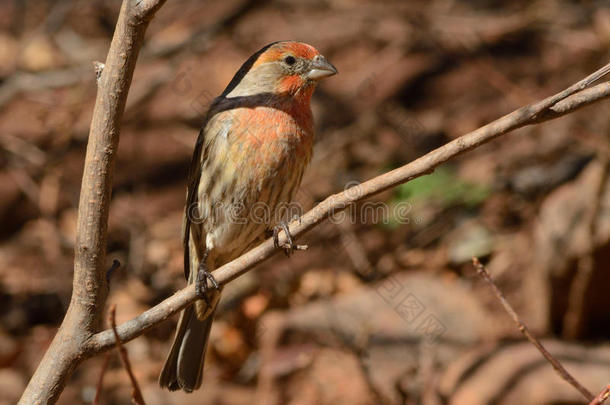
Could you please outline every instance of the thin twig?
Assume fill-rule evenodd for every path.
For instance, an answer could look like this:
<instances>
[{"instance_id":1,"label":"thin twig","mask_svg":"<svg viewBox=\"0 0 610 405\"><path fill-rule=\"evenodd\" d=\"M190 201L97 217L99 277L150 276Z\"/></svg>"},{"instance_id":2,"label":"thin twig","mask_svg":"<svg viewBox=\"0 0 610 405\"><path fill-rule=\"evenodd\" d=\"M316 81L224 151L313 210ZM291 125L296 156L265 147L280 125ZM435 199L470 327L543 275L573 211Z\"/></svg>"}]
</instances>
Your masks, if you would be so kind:
<instances>
[{"instance_id":1,"label":"thin twig","mask_svg":"<svg viewBox=\"0 0 610 405\"><path fill-rule=\"evenodd\" d=\"M123 345L117 331L116 326L115 314L116 312L116 303L110 308L109 322L114 333L116 341L116 346L118 351L120 355L121 361L129 377L132 387L132 391L131 400L133 404L140 405L145 405L145 403L138 383L133 373L129 359L127 351Z\"/></svg>"},{"instance_id":2,"label":"thin twig","mask_svg":"<svg viewBox=\"0 0 610 405\"><path fill-rule=\"evenodd\" d=\"M112 264L110 268L107 270L106 275L106 279L108 286L115 271L119 269L121 265L120 261L118 259L114 259Z\"/></svg>"},{"instance_id":3,"label":"thin twig","mask_svg":"<svg viewBox=\"0 0 610 405\"><path fill-rule=\"evenodd\" d=\"M607 385L600 393L599 395L592 400L589 404L590 405L600 405L604 403L610 396L610 385Z\"/></svg>"},{"instance_id":4,"label":"thin twig","mask_svg":"<svg viewBox=\"0 0 610 405\"><path fill-rule=\"evenodd\" d=\"M110 357L110 352L106 352L104 358L100 372L100 375L97 384L96 389L96 393L93 401L93 405L99 405L99 401L100 399L103 386L103 380L109 363Z\"/></svg>"},{"instance_id":5,"label":"thin twig","mask_svg":"<svg viewBox=\"0 0 610 405\"><path fill-rule=\"evenodd\" d=\"M474 256L472 262L478 273L488 284L502 305L506 312L507 312L523 335L535 346L561 377L579 391L588 401L593 401L594 395L583 386L564 368L558 360L553 357L541 343L529 330L526 326L520 319L518 315L507 301L502 292L496 285L484 265Z\"/></svg>"}]
</instances>

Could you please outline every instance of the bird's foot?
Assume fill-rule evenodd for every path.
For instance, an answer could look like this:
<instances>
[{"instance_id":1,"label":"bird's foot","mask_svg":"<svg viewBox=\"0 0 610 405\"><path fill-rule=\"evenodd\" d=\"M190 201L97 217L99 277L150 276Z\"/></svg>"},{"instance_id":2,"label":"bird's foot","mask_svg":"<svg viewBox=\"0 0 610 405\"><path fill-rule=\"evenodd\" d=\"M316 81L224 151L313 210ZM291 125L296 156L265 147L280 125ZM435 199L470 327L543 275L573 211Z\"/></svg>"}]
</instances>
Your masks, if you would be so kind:
<instances>
[{"instance_id":1,"label":"bird's foot","mask_svg":"<svg viewBox=\"0 0 610 405\"><path fill-rule=\"evenodd\" d=\"M274 226L273 231L274 247L283 249L285 254L289 257L294 251L299 250L305 250L309 247L306 245L299 245L294 242L287 223L285 221L281 221L278 225ZM279 244L279 233L282 229L286 235L287 242L283 244Z\"/></svg>"},{"instance_id":2,"label":"bird's foot","mask_svg":"<svg viewBox=\"0 0 610 405\"><path fill-rule=\"evenodd\" d=\"M218 290L219 286L212 273L208 271L205 259L203 259L199 266L195 284L196 293L199 298L204 300L209 307L211 304L209 294L211 290Z\"/></svg>"}]
</instances>

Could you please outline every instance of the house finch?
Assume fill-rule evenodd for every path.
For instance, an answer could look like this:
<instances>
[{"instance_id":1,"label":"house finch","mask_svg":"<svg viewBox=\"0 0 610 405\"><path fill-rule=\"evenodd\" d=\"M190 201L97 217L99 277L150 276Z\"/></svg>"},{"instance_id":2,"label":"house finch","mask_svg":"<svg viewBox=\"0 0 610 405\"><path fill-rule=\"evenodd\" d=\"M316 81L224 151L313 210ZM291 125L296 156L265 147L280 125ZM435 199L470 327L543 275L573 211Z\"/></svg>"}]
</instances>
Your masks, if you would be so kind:
<instances>
[{"instance_id":1,"label":"house finch","mask_svg":"<svg viewBox=\"0 0 610 405\"><path fill-rule=\"evenodd\" d=\"M173 344L159 379L160 385L171 390L181 389L189 393L201 386L204 356L215 310L221 291L211 274L214 269L236 258L263 239L266 231L273 230L277 247L277 233L280 227L287 231L285 223L277 214L282 205L290 202L300 184L304 170L311 158L313 142L313 124L310 100L318 80L335 74L337 70L312 46L300 42L284 41L269 44L250 57L241 67L222 94L211 105L196 143L190 170L183 230L185 274L189 283L194 283L201 299L182 311ZM254 218L250 215L255 207L267 212ZM290 244L286 248L289 252L293 247L290 235L286 234Z\"/></svg>"}]
</instances>

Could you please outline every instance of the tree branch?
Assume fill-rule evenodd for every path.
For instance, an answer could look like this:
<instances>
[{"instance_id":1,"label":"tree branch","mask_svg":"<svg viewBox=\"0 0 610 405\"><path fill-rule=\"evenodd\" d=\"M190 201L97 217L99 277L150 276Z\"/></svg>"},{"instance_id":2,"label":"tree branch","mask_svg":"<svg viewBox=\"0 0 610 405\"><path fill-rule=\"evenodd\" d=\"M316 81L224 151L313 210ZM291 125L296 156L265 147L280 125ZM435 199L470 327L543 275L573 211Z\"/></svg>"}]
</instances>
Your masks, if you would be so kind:
<instances>
[{"instance_id":1,"label":"tree branch","mask_svg":"<svg viewBox=\"0 0 610 405\"><path fill-rule=\"evenodd\" d=\"M598 395L597 397L592 400L589 404L590 405L599 405L604 403L610 396L610 385L607 385Z\"/></svg>"},{"instance_id":2,"label":"tree branch","mask_svg":"<svg viewBox=\"0 0 610 405\"><path fill-rule=\"evenodd\" d=\"M516 325L519 330L540 352L543 356L552 366L555 369L559 376L580 392L587 401L593 401L594 397L592 393L576 380L563 366L542 344L530 331L527 327L521 320L518 315L506 299L501 291L494 282L486 268L476 257L472 257L472 262L479 275L491 288L494 294L498 299L505 310Z\"/></svg>"},{"instance_id":3,"label":"tree branch","mask_svg":"<svg viewBox=\"0 0 610 405\"><path fill-rule=\"evenodd\" d=\"M132 387L131 402L136 405L145 405L145 403L138 383L131 366L127 351L123 345L121 340L116 330L116 304L110 308L109 322L115 337L117 349L123 366L130 380Z\"/></svg>"},{"instance_id":4,"label":"tree branch","mask_svg":"<svg viewBox=\"0 0 610 405\"><path fill-rule=\"evenodd\" d=\"M149 21L166 0L123 0L116 27L104 67L98 79L98 91L92 118L82 181L77 224L72 298L65 317L56 335L21 398L19 404L55 403L71 373L86 356L85 343L100 327L107 292L106 265L107 225L115 156L119 140L120 125L139 50Z\"/></svg>"},{"instance_id":5,"label":"tree branch","mask_svg":"<svg viewBox=\"0 0 610 405\"><path fill-rule=\"evenodd\" d=\"M408 164L372 179L346 191L328 197L298 220L292 222L289 226L290 232L294 237L298 237L329 217L335 215L350 205L413 179L432 172L436 167L453 158L518 128L560 117L577 109L610 96L610 81L585 90L588 86L610 71L610 63L579 82L556 94L536 103L522 107L497 120L444 145ZM125 342L135 338L193 302L197 298L194 285L190 285L133 319L118 326L118 330L121 340ZM245 273L277 252L272 240L270 239L240 257L214 271L215 278L220 285L225 284ZM108 329L91 337L87 344L87 352L92 355L113 347L115 343L113 332ZM283 232L280 236L280 246L287 241Z\"/></svg>"}]
</instances>

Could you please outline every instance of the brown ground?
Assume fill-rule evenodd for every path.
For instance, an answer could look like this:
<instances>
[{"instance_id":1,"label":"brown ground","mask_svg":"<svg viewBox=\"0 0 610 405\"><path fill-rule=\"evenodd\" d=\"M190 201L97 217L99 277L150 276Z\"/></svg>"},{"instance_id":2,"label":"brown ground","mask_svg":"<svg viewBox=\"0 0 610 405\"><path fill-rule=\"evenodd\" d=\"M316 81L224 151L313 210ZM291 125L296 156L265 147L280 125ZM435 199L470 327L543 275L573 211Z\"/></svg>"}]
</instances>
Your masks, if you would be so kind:
<instances>
[{"instance_id":1,"label":"brown ground","mask_svg":"<svg viewBox=\"0 0 610 405\"><path fill-rule=\"evenodd\" d=\"M538 335L556 339L574 335L574 342L554 341L549 345L592 392L610 382L610 310L606 289L610 259L610 187L601 188L610 127L607 101L558 120L515 132L463 156L417 182L383 193L372 201L386 203L388 218L375 217L366 205L353 208L358 220L324 224L302 238L311 248L288 259L278 255L229 287L213 330L203 390L189 396L162 392L155 383L173 332L175 318L126 345L147 404L244 404L256 399L263 404L439 404L583 404L576 391L558 378L530 345L513 341L521 336L469 264L472 254L481 257L521 316ZM118 304L118 321L127 320L184 286L180 232L187 167L199 124L211 98L221 92L243 60L266 43L281 39L299 39L317 46L341 72L318 88L313 107L318 133L315 157L297 200L307 209L328 195L407 162L526 103L554 93L609 62L610 8L604 1L440 1L430 2L322 0L293 1L169 0L151 24L135 75L121 136L110 218L108 260L119 259L123 265L112 280L109 304ZM75 221L87 133L96 90L91 61L104 60L120 1L13 1L0 2L0 361L0 404L15 403L62 319L70 295ZM104 356L85 362L74 374L59 403L72 405L92 402ZM131 387L114 351L101 392L103 404L128 404ZM595 233L590 281L581 307L572 280L586 264L591 228ZM584 326L576 330L563 322L567 312L574 313ZM601 194L601 209L594 214L591 209Z\"/></svg>"}]
</instances>

